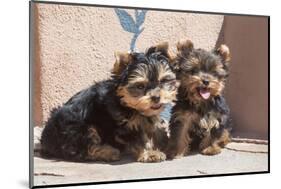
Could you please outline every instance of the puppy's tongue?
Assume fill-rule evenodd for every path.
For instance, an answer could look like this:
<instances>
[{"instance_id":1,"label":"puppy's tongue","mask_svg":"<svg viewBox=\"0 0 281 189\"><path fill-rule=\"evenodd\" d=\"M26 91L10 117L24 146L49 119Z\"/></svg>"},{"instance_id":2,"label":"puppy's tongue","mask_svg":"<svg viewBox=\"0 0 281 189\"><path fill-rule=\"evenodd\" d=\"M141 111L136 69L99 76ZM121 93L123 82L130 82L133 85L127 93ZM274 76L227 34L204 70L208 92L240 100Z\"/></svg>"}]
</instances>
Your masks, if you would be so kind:
<instances>
[{"instance_id":1,"label":"puppy's tongue","mask_svg":"<svg viewBox=\"0 0 281 189\"><path fill-rule=\"evenodd\" d=\"M200 89L199 92L202 98L206 100L210 97L210 93L209 90L205 89Z\"/></svg>"},{"instance_id":2,"label":"puppy's tongue","mask_svg":"<svg viewBox=\"0 0 281 189\"><path fill-rule=\"evenodd\" d=\"M160 104L156 104L150 107L153 109L156 110L161 108L162 106L162 104L158 103Z\"/></svg>"}]
</instances>

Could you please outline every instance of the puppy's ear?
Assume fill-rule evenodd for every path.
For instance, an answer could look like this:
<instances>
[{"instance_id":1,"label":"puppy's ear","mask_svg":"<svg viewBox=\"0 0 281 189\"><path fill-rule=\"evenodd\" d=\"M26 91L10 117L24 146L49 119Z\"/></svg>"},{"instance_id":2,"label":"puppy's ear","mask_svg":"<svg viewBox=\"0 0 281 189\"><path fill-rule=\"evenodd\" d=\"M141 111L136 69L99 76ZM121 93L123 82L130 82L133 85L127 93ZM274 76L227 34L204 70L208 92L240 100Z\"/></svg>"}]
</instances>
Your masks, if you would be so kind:
<instances>
[{"instance_id":1,"label":"puppy's ear","mask_svg":"<svg viewBox=\"0 0 281 189\"><path fill-rule=\"evenodd\" d=\"M131 53L127 52L115 52L114 55L116 60L115 61L114 66L112 70L112 74L116 76L120 76L122 73L126 68L133 60Z\"/></svg>"},{"instance_id":2,"label":"puppy's ear","mask_svg":"<svg viewBox=\"0 0 281 189\"><path fill-rule=\"evenodd\" d=\"M148 56L153 53L159 52L163 55L169 59L171 58L171 56L169 52L169 46L168 42L164 42L160 43L157 45L151 47L147 50L145 54Z\"/></svg>"},{"instance_id":3,"label":"puppy's ear","mask_svg":"<svg viewBox=\"0 0 281 189\"><path fill-rule=\"evenodd\" d=\"M182 40L177 43L177 47L178 53L180 56L187 57L194 48L194 46L191 40Z\"/></svg>"},{"instance_id":4,"label":"puppy's ear","mask_svg":"<svg viewBox=\"0 0 281 189\"><path fill-rule=\"evenodd\" d=\"M176 46L178 51L176 56L172 59L171 64L174 71L174 72L178 73L176 72L180 71L180 66L182 62L182 58L187 58L189 56L190 52L192 52L194 48L194 46L191 40L180 40L177 44Z\"/></svg>"},{"instance_id":5,"label":"puppy's ear","mask_svg":"<svg viewBox=\"0 0 281 189\"><path fill-rule=\"evenodd\" d=\"M225 64L228 64L231 59L231 56L229 48L224 44L222 44L216 51L217 53L222 59Z\"/></svg>"}]
</instances>

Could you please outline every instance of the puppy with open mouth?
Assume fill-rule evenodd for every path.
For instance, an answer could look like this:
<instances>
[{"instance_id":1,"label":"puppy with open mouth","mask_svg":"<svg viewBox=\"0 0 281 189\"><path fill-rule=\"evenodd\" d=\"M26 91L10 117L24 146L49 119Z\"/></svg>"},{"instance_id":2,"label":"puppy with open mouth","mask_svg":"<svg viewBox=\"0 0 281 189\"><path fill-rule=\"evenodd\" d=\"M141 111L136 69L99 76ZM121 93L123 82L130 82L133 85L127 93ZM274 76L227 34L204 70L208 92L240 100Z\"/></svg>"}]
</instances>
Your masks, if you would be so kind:
<instances>
[{"instance_id":1,"label":"puppy with open mouth","mask_svg":"<svg viewBox=\"0 0 281 189\"><path fill-rule=\"evenodd\" d=\"M178 53L174 60L173 66L177 76L180 81L180 85L178 92L177 102L172 111L172 117L170 121L170 138L167 150L168 158L172 159L176 157L180 157L186 155L192 150L199 150L199 152L205 155L212 155L220 153L222 148L230 141L230 131L231 129L229 115L230 112L222 93L225 86L226 79L229 73L228 70L229 69L230 53L229 48L225 45L221 45L219 48L212 51L207 51L203 49L195 49L192 42L189 39L178 43L177 45Z\"/></svg>"},{"instance_id":2,"label":"puppy with open mouth","mask_svg":"<svg viewBox=\"0 0 281 189\"><path fill-rule=\"evenodd\" d=\"M42 135L41 143L42 145L42 154L55 157L76 161L115 161L120 159L120 152L129 152L138 162L157 162L165 160L166 156L162 151L166 146L168 139L166 129L162 127L160 115L166 105L176 100L178 83L175 75L171 69L167 43L163 43L156 46L151 47L144 53L116 53L116 61L112 73L112 78L108 80L99 82L76 94L67 101L63 106L53 109L44 129Z\"/></svg>"}]
</instances>

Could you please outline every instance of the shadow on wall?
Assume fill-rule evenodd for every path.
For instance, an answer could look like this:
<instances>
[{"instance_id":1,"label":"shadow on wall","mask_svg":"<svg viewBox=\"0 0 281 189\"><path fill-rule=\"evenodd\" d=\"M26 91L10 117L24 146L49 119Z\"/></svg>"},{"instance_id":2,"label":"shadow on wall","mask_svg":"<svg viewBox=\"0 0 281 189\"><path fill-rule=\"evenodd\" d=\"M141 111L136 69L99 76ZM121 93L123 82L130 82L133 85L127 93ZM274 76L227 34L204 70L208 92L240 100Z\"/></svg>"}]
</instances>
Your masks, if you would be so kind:
<instances>
[{"instance_id":1,"label":"shadow on wall","mask_svg":"<svg viewBox=\"0 0 281 189\"><path fill-rule=\"evenodd\" d=\"M217 46L222 43L228 44L232 57L230 71L230 76L226 88L225 94L231 110L231 114L233 118L234 126L234 136L253 138L268 139L268 93L268 69L269 65L268 58L268 27L269 21L267 17L233 16L225 16L223 26L218 39Z\"/></svg>"}]
</instances>

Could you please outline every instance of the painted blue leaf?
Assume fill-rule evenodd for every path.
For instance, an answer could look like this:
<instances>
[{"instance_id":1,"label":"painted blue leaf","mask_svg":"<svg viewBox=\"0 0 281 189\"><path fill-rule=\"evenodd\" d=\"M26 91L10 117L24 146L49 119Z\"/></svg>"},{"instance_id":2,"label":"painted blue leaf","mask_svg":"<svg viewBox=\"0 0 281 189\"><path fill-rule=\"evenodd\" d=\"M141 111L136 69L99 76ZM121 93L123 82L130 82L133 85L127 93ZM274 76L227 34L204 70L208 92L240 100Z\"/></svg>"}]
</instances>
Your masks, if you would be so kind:
<instances>
[{"instance_id":1,"label":"painted blue leaf","mask_svg":"<svg viewBox=\"0 0 281 189\"><path fill-rule=\"evenodd\" d=\"M138 29L136 25L134 20L133 19L126 11L121 9L115 8L115 11L119 19L120 23L122 27L125 31L133 33L137 33Z\"/></svg>"},{"instance_id":2,"label":"painted blue leaf","mask_svg":"<svg viewBox=\"0 0 281 189\"><path fill-rule=\"evenodd\" d=\"M136 19L136 24L138 27L144 23L145 17L147 10L143 10L139 11L137 9L135 13Z\"/></svg>"},{"instance_id":3,"label":"painted blue leaf","mask_svg":"<svg viewBox=\"0 0 281 189\"><path fill-rule=\"evenodd\" d=\"M172 106L170 105L166 105L165 110L164 108L164 112L163 110L160 115L162 116L160 117L168 122L170 121L171 115Z\"/></svg>"}]
</instances>

